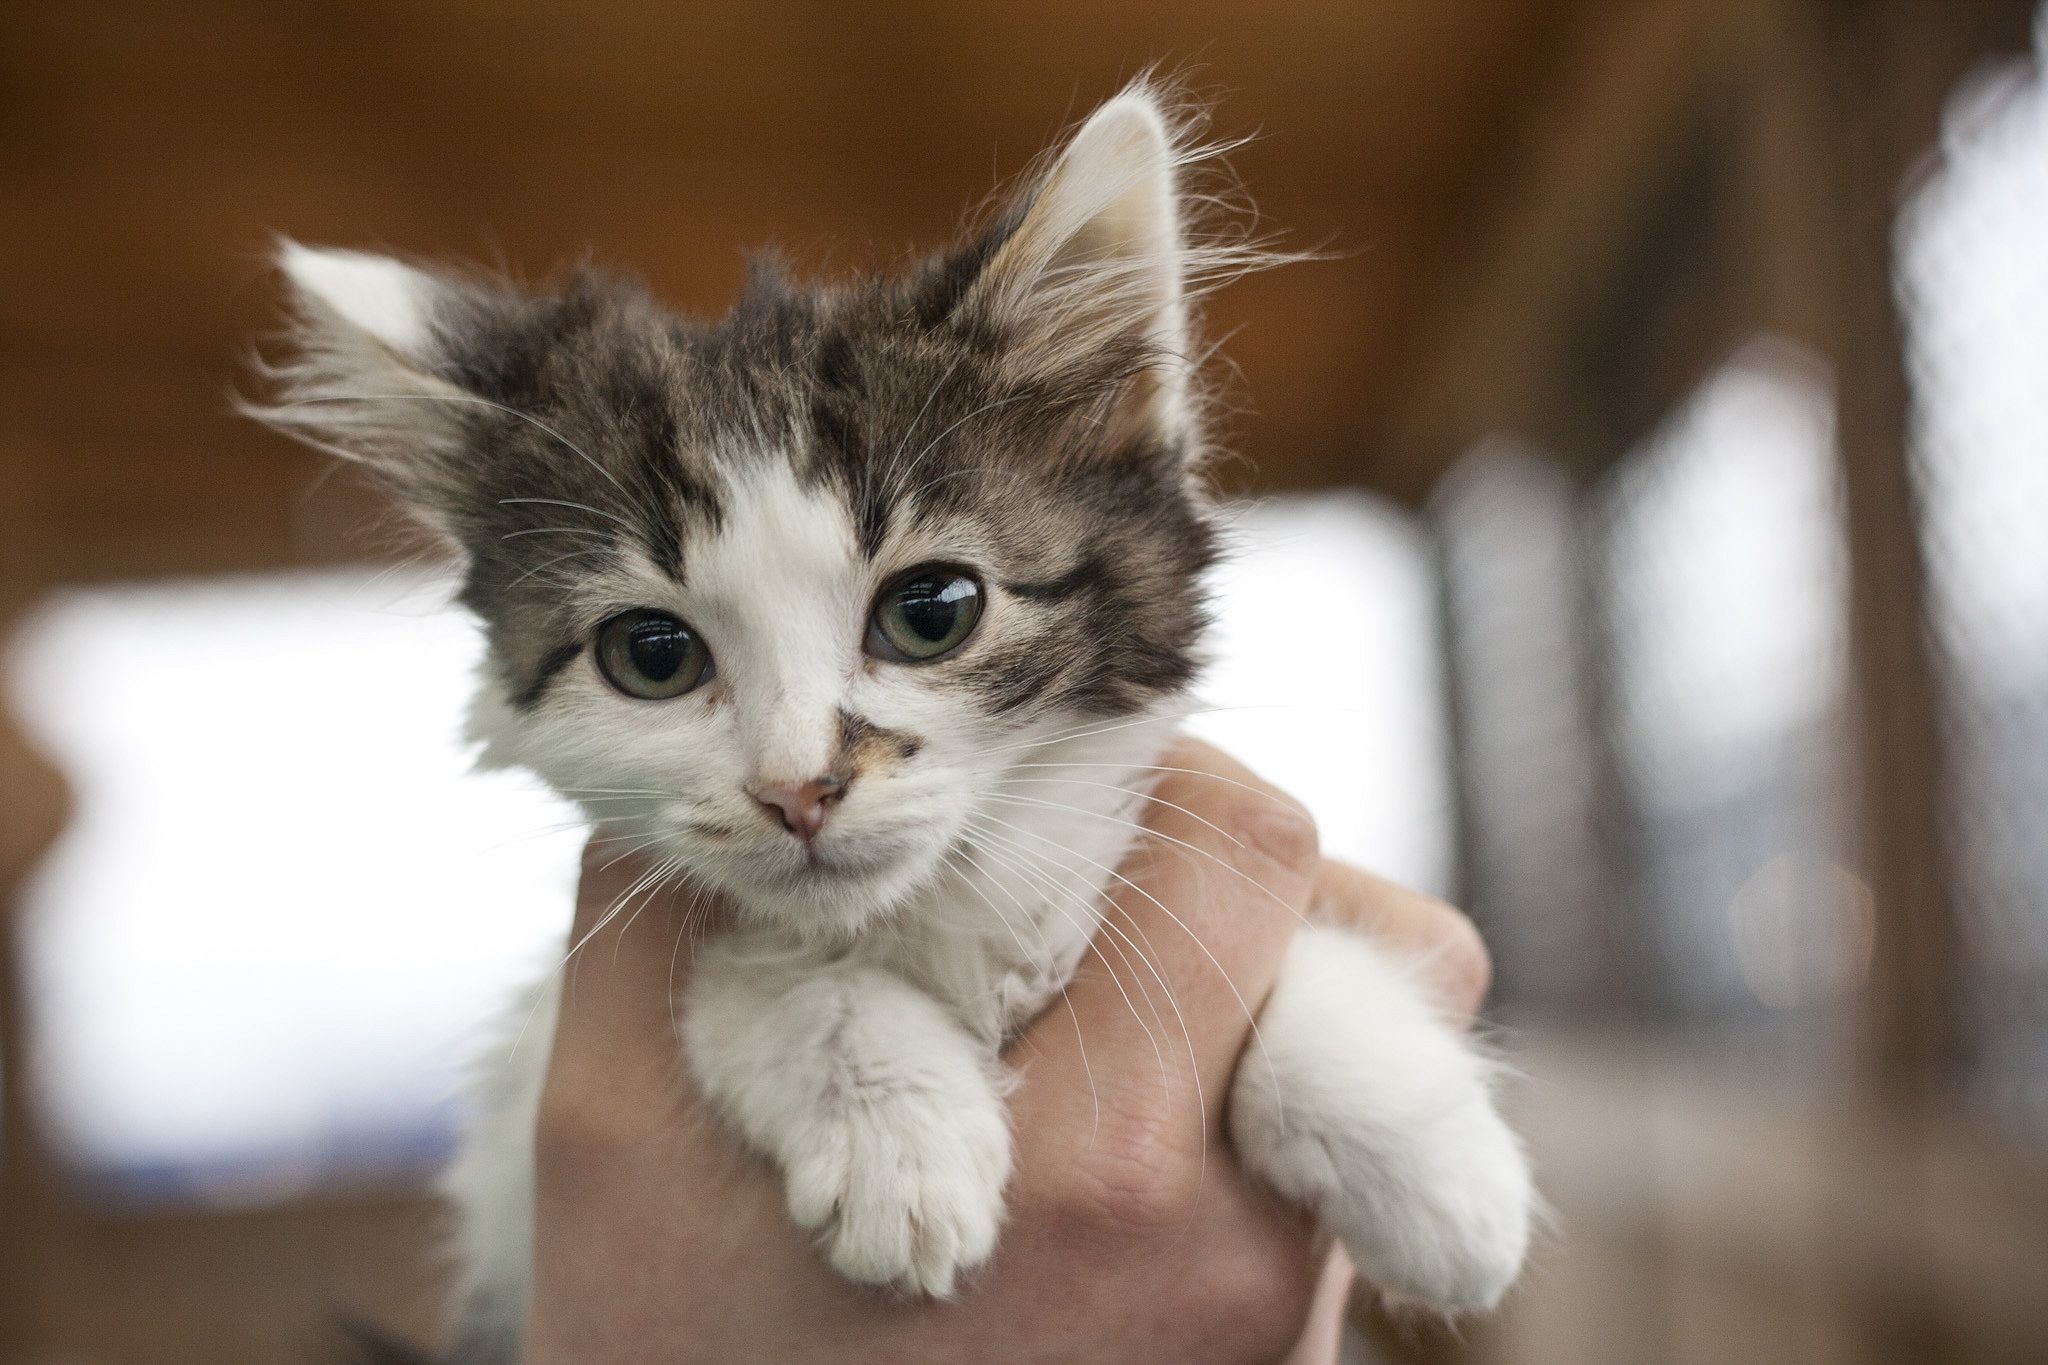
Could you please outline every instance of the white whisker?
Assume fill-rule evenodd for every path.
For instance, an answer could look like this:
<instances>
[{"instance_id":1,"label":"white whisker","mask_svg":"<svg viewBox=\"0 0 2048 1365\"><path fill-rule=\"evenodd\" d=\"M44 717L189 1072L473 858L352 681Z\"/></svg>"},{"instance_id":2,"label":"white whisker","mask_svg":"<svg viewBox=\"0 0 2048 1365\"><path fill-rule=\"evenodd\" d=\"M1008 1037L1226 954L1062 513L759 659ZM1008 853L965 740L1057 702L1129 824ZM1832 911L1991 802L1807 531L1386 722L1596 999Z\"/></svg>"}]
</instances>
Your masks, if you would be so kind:
<instances>
[{"instance_id":1,"label":"white whisker","mask_svg":"<svg viewBox=\"0 0 2048 1365\"><path fill-rule=\"evenodd\" d=\"M1251 1037L1264 1061L1277 1093L1278 1085L1271 1058L1257 1024L1256 1015L1221 962L1186 922L1156 897L1116 870L1042 835L983 812L979 818L1051 846L1067 856L1074 857L1105 873L1156 907L1178 926L1208 959L1239 1005L1249 1025ZM1191 845L1183 845L1197 852L1206 852ZM1219 859L1215 859L1221 866L1230 866Z\"/></svg>"},{"instance_id":2,"label":"white whisker","mask_svg":"<svg viewBox=\"0 0 2048 1365\"><path fill-rule=\"evenodd\" d=\"M1097 762L1060 761L1015 763L1007 765L1007 770L1046 769L1108 769L1191 775L1226 784L1256 795L1272 804L1290 810L1294 808L1273 792L1250 783L1208 771L1170 765ZM1059 781L1063 779L1030 779L1035 780Z\"/></svg>"},{"instance_id":3,"label":"white whisker","mask_svg":"<svg viewBox=\"0 0 2048 1365\"><path fill-rule=\"evenodd\" d=\"M1118 731L1143 725L1174 724L1198 716L1255 711L1310 711L1358 714L1362 708L1305 703L1297 704L1278 704L1205 707L1153 716L1138 717L1108 724L1089 722L1040 738L991 747L981 751L985 756L1023 749L1043 748L1062 742Z\"/></svg>"},{"instance_id":4,"label":"white whisker","mask_svg":"<svg viewBox=\"0 0 2048 1365\"><path fill-rule=\"evenodd\" d=\"M1055 809L1128 827L1142 835L1158 839L1204 857L1259 891L1291 914L1305 927L1313 927L1312 922L1298 910L1279 897L1270 889L1224 859L1198 846L1136 822L1065 804L1021 795L991 792L988 799L1014 804Z\"/></svg>"},{"instance_id":5,"label":"white whisker","mask_svg":"<svg viewBox=\"0 0 2048 1365\"><path fill-rule=\"evenodd\" d=\"M511 497L498 499L499 505L544 505L582 511L601 517L637 535L637 528L620 516L586 504L560 499L541 497Z\"/></svg>"},{"instance_id":6,"label":"white whisker","mask_svg":"<svg viewBox=\"0 0 2048 1365\"><path fill-rule=\"evenodd\" d=\"M1139 1026L1145 1034L1154 1052L1160 1071L1162 1088L1170 1091L1171 1087L1168 1070L1164 1058L1164 1052L1152 1030L1145 1022L1113 967L1097 950L1097 955ZM1073 916L1057 899L1046 901L1048 908L1061 915L1077 932L1088 933L1087 926ZM1029 878L1031 869L1019 867L1016 863L1002 859L996 848L984 846L983 851L995 860ZM1079 897L1070 891L1063 893L1061 888L1050 883L1050 879L1040 874L1040 886L1048 887L1055 897L1064 894L1073 896L1073 904L1085 910ZM1117 948L1119 956L1132 971L1133 980L1142 983L1135 966L1124 952L1123 948L1112 940L1112 946ZM989 830L976 828L974 832L984 840L999 840L1000 836ZM1147 1001L1163 1033L1164 1029L1163 1019L1159 1017L1156 1006L1147 991ZM1079 1020L1076 1014L1075 1022L1078 1038ZM1099 1099L1096 1110L1099 1124ZM1090 949L1094 948L1091 935ZM1071 1012L1072 1007L1070 1000L1068 1006ZM1098 918L1098 926L1103 922ZM1092 1088L1092 1073L1090 1079Z\"/></svg>"},{"instance_id":7,"label":"white whisker","mask_svg":"<svg viewBox=\"0 0 2048 1365\"><path fill-rule=\"evenodd\" d=\"M1164 1033L1165 1024L1147 986L1123 945L1127 944L1149 971L1176 1014L1187 1046L1198 1108L1202 1107L1201 1085L1190 1031L1172 989L1154 960L1125 932L1104 916L1094 917L1098 928L1107 930L1112 936L1110 942L1125 965L1131 968L1133 980L1144 994L1155 1021ZM1159 1043L1140 1015L1112 966L1097 948L1097 955L1154 1049L1160 1068L1162 1088L1171 1092L1170 1078ZM1027 863L1042 856L991 829L977 827L975 832L984 839L1011 849ZM1049 888L1055 896L1064 895L1071 898L1071 903L1086 912L1087 908L1078 890L1058 887L1047 870L1039 867L1037 874L1040 885ZM1086 928L1055 899L1047 903L1079 931ZM1034 867L1012 861L1006 864L1030 876ZM988 848L991 857L997 856L996 848Z\"/></svg>"},{"instance_id":8,"label":"white whisker","mask_svg":"<svg viewBox=\"0 0 2048 1365\"><path fill-rule=\"evenodd\" d=\"M570 450L608 481L631 502L634 497L613 474L558 430L535 416L504 404L478 395L423 392L407 393L353 393L313 396L287 400L280 407L327 403L394 400L420 400L451 403L468 403L488 408L520 419L540 430Z\"/></svg>"},{"instance_id":9,"label":"white whisker","mask_svg":"<svg viewBox=\"0 0 2048 1365\"><path fill-rule=\"evenodd\" d=\"M1008 778L998 790L1021 784L1066 785L1084 786L1101 789L1123 791L1134 797L1178 812L1195 820L1240 848L1244 846L1242 841L1219 826L1185 807L1150 794L1136 791L1118 784L1061 778ZM1068 807L1077 813L1094 814L1079 807Z\"/></svg>"}]
</instances>

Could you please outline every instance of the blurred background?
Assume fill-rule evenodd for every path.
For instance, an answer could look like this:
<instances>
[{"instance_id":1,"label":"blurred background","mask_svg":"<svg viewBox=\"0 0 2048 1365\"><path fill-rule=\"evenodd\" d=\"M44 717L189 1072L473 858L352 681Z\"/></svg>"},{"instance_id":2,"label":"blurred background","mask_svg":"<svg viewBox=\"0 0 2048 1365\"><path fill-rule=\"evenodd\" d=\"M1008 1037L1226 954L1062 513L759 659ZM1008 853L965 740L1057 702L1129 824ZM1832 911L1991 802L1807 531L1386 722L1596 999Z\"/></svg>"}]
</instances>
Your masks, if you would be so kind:
<instances>
[{"instance_id":1,"label":"blurred background","mask_svg":"<svg viewBox=\"0 0 2048 1365\"><path fill-rule=\"evenodd\" d=\"M0 1360L260 1362L303 1357L336 1302L428 1337L439 1293L424 1182L450 1142L453 1082L505 987L558 955L577 836L565 811L517 780L468 776L457 727L476 642L433 570L398 558L368 489L227 413L242 355L276 317L270 234L546 269L584 254L641 271L677 307L715 313L736 290L744 249L776 243L817 271L882 263L934 240L1082 112L1153 61L1194 64L1266 221L1338 254L1236 284L1211 310L1231 364L1236 539L1207 729L1315 806L1329 848L1468 905L1497 955L1491 1018L1523 1074L1513 1096L1557 1220L1506 1310L1453 1336L1359 1312L1359 1359L1459 1362L2016 1362L2048 1359L2048 95L2035 0L1362 0L1339 4L809 3L105 3L0 12Z\"/></svg>"}]
</instances>

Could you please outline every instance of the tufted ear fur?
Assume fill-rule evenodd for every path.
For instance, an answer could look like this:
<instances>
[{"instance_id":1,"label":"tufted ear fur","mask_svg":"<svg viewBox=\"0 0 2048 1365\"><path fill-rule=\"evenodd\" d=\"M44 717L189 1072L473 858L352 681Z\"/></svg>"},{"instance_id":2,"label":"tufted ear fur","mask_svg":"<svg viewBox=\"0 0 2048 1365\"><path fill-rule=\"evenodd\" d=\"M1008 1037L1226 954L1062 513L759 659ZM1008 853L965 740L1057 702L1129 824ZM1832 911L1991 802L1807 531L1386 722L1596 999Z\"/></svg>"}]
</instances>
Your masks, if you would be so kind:
<instances>
[{"instance_id":1,"label":"tufted ear fur","mask_svg":"<svg viewBox=\"0 0 2048 1365\"><path fill-rule=\"evenodd\" d=\"M1052 368L1122 346L1132 353L1136 372L1110 419L1113 425L1150 428L1150 434L1176 440L1191 431L1187 281L1189 262L1183 231L1178 172L1189 155L1156 94L1142 83L1113 98L1089 117L1022 200L1021 214L976 284L976 301L1013 331L1019 354Z\"/></svg>"},{"instance_id":2,"label":"tufted ear fur","mask_svg":"<svg viewBox=\"0 0 2048 1365\"><path fill-rule=\"evenodd\" d=\"M287 239L279 248L277 262L304 310L319 313L327 322L345 327L396 355L417 362L425 360L431 344L431 318L438 288L427 274L392 258L351 250L310 248Z\"/></svg>"},{"instance_id":3,"label":"tufted ear fur","mask_svg":"<svg viewBox=\"0 0 2048 1365\"><path fill-rule=\"evenodd\" d=\"M312 446L367 467L398 494L427 525L453 542L449 518L458 505L461 484L455 477L464 426L464 406L483 402L442 376L448 357L442 315L458 301L455 286L390 257L349 250L311 248L286 240L275 257L291 291L287 358L258 367L272 387L268 401L243 404L245 413Z\"/></svg>"}]
</instances>

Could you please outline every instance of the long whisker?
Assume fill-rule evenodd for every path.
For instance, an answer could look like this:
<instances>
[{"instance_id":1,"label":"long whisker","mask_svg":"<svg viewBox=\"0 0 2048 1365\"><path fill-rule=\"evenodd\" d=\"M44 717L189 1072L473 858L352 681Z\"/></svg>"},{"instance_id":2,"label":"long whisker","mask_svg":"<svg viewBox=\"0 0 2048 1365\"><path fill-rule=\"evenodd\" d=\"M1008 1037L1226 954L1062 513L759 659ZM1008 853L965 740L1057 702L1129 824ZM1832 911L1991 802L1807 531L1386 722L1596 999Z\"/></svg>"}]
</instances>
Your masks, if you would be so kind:
<instances>
[{"instance_id":1,"label":"long whisker","mask_svg":"<svg viewBox=\"0 0 2048 1365\"><path fill-rule=\"evenodd\" d=\"M672 862L664 860L641 872L629 886L619 895L593 928L574 944L564 958L561 966L572 968L571 980L573 989L573 966L581 950L626 909L643 889L657 883L666 870L673 866ZM622 854L613 863L629 855Z\"/></svg>"},{"instance_id":2,"label":"long whisker","mask_svg":"<svg viewBox=\"0 0 2048 1365\"><path fill-rule=\"evenodd\" d=\"M975 893L995 916L1011 938L1022 961L1029 964L1036 961L1011 922L1001 909L966 873L954 860L962 857L975 870L987 874L963 847L956 845L945 854L944 863L958 875L960 883ZM1045 950L1041 931L1041 953Z\"/></svg>"},{"instance_id":3,"label":"long whisker","mask_svg":"<svg viewBox=\"0 0 2048 1365\"><path fill-rule=\"evenodd\" d=\"M1226 784L1253 794L1275 805L1292 810L1290 806L1273 792L1243 781L1207 771L1170 765L1059 761L1055 762L1026 762L1007 765L1009 770L1044 769L1108 769L1191 775ZM1058 781L1062 779L1029 779L1035 781ZM1025 779L1008 779L1014 781Z\"/></svg>"},{"instance_id":4,"label":"long whisker","mask_svg":"<svg viewBox=\"0 0 2048 1365\"><path fill-rule=\"evenodd\" d=\"M956 857L965 859L971 868L1000 889L1018 910L1039 941L1041 960L1050 964L1051 956L1050 946L1043 929L1004 882L988 873L964 846L956 845L946 856L945 863L965 885L981 899L996 916L1017 947L1021 960L1027 963L1035 961L1005 914L979 885L954 861ZM1074 1010L1064 982L1058 994L1074 1023L1077 1045L1091 1093L1091 1106L1095 1117L1091 1129L1091 1144L1099 1127L1100 1102L1082 1035L1078 1013Z\"/></svg>"},{"instance_id":5,"label":"long whisker","mask_svg":"<svg viewBox=\"0 0 2048 1365\"><path fill-rule=\"evenodd\" d=\"M1027 796L992 792L988 799L1013 804L1053 809L1107 821L1187 850L1206 858L1254 888L1290 913L1305 927L1313 927L1310 920L1263 884L1213 853L1193 844L1136 822L1062 803Z\"/></svg>"},{"instance_id":6,"label":"long whisker","mask_svg":"<svg viewBox=\"0 0 2048 1365\"><path fill-rule=\"evenodd\" d=\"M514 578L505 586L509 589L568 560L607 554L608 550L602 547L583 547L551 558L523 572Z\"/></svg>"},{"instance_id":7,"label":"long whisker","mask_svg":"<svg viewBox=\"0 0 2048 1365\"><path fill-rule=\"evenodd\" d=\"M639 887L648 874L642 874L642 878L638 879L608 906L595 925L576 941L550 971L544 980L550 982L558 979L585 946L611 922L622 910L625 902ZM541 993L537 992L533 1004L528 1010L511 1045L510 1055L516 1055L539 1007Z\"/></svg>"},{"instance_id":8,"label":"long whisker","mask_svg":"<svg viewBox=\"0 0 2048 1365\"><path fill-rule=\"evenodd\" d=\"M1198 1118L1205 1115L1207 1108L1197 1055L1188 1021L1148 942L1143 946L1105 914L1096 917L1097 926L1112 935L1108 941L1132 972L1134 981L1146 997L1148 1007L1163 1034L1166 1026L1149 988L1131 960L1133 952L1158 984L1181 1029L1190 1067L1189 1071ZM1091 938L1089 948L1098 958L1154 1049L1164 1094L1172 1094L1171 1075L1158 1042L1137 1011L1114 968L1100 950L1100 939ZM976 831L981 837L1014 850L1018 861L1010 861L1006 865L1028 872L1041 856L1021 844L982 826ZM1206 1177L1207 1136L1206 1122L1200 1122L1199 1130L1198 1184ZM1079 928L1080 924L1054 899L1047 903ZM1077 893L1067 890L1077 908L1082 904ZM1126 910L1125 917L1143 934L1135 919ZM1050 875L1040 869L1041 883L1050 882ZM1107 902L1108 909L1117 909L1113 902ZM1060 888L1053 886L1054 895L1060 894ZM987 850L995 857L996 850L992 847Z\"/></svg>"},{"instance_id":9,"label":"long whisker","mask_svg":"<svg viewBox=\"0 0 2048 1365\"><path fill-rule=\"evenodd\" d=\"M1252 1039L1264 1060L1276 1093L1279 1089L1273 1061L1258 1027L1256 1015L1221 962L1188 924L1155 896L1126 877L1120 872L1040 834L984 812L979 817L997 825L1051 846L1067 856L1076 858L1105 873L1155 906L1181 929L1209 960L1239 1005L1247 1021ZM1219 864L1228 867L1221 859L1215 859Z\"/></svg>"},{"instance_id":10,"label":"long whisker","mask_svg":"<svg viewBox=\"0 0 2048 1365\"><path fill-rule=\"evenodd\" d=\"M1028 394L1015 394L986 403L972 410L943 429L910 461L906 472L915 470L925 457L950 433L967 422L997 408L1036 397Z\"/></svg>"},{"instance_id":11,"label":"long whisker","mask_svg":"<svg viewBox=\"0 0 2048 1365\"><path fill-rule=\"evenodd\" d=\"M566 500L542 497L511 497L498 499L499 505L547 505L582 511L601 517L631 532L638 533L636 528L629 522L616 514L585 504Z\"/></svg>"},{"instance_id":12,"label":"long whisker","mask_svg":"<svg viewBox=\"0 0 2048 1365\"><path fill-rule=\"evenodd\" d=\"M681 865L672 861L669 865L670 870L654 882L643 892L639 906L630 914L615 940L614 949L614 964L616 964L624 939L641 913L658 899L668 886L678 879L682 873Z\"/></svg>"},{"instance_id":13,"label":"long whisker","mask_svg":"<svg viewBox=\"0 0 2048 1365\"><path fill-rule=\"evenodd\" d=\"M1058 743L1150 724L1175 724L1199 716L1251 711L1318 711L1357 715L1363 708L1307 703L1277 703L1273 704L1204 707L1152 716L1139 717L1115 723L1099 725L1089 722L1046 736L988 748L980 751L985 755L1049 746Z\"/></svg>"},{"instance_id":14,"label":"long whisker","mask_svg":"<svg viewBox=\"0 0 2048 1365\"><path fill-rule=\"evenodd\" d=\"M943 388L964 361L966 356L962 355L956 358L941 375L911 423L906 429L903 437L890 459L888 480L891 485L899 485L902 471L902 456L911 438Z\"/></svg>"},{"instance_id":15,"label":"long whisker","mask_svg":"<svg viewBox=\"0 0 2048 1365\"><path fill-rule=\"evenodd\" d=\"M558 430L535 416L499 402L476 395L430 393L356 393L307 397L290 400L281 406L313 405L323 403L392 400L418 400L457 403L470 403L510 415L528 423L551 437L576 454L632 502L633 496L613 474Z\"/></svg>"},{"instance_id":16,"label":"long whisker","mask_svg":"<svg viewBox=\"0 0 2048 1365\"><path fill-rule=\"evenodd\" d=\"M679 918L678 934L672 951L667 984L669 1012L673 1037L680 1038L682 1034L682 1024L679 1012L675 978L683 944L690 936L695 926L694 922L705 907L708 894L707 889L700 886L693 889L690 901Z\"/></svg>"},{"instance_id":17,"label":"long whisker","mask_svg":"<svg viewBox=\"0 0 2048 1365\"><path fill-rule=\"evenodd\" d=\"M1153 1050L1159 1067L1162 1087L1170 1090L1169 1074L1164 1058L1164 1051L1152 1030L1146 1023L1111 964L1097 950L1097 955L1139 1026L1144 1031ZM1015 862L1002 859L997 849L986 844L982 851L1020 875L1030 878L1033 874L1033 869L1021 867ZM1056 899L1046 901L1049 908L1058 913L1079 932L1087 933L1086 927L1078 920ZM1115 948L1119 956L1132 971L1132 978L1143 989L1142 978L1138 973L1136 967L1121 945L1112 938L1111 946ZM1055 897L1074 894L1051 883L1050 879L1040 873L1039 884L1043 887L1049 888ZM1002 840L1000 836L985 828L975 828L974 832L982 839L991 843ZM1146 997L1155 1019L1164 1032L1164 1023L1147 990ZM1072 903L1078 908L1083 904L1076 895ZM1078 1032L1079 1023L1076 1015L1076 1027ZM1022 846L1015 846L1022 852Z\"/></svg>"},{"instance_id":18,"label":"long whisker","mask_svg":"<svg viewBox=\"0 0 2048 1365\"><path fill-rule=\"evenodd\" d=\"M676 793L652 789L600 788L591 787L559 787L554 789L565 795L579 796L590 795L621 795L663 797L673 799L681 799Z\"/></svg>"},{"instance_id":19,"label":"long whisker","mask_svg":"<svg viewBox=\"0 0 2048 1365\"><path fill-rule=\"evenodd\" d=\"M479 855L489 855L530 841L556 836L587 827L589 821L582 819L572 819L564 821L548 823L511 835L478 850Z\"/></svg>"},{"instance_id":20,"label":"long whisker","mask_svg":"<svg viewBox=\"0 0 2048 1365\"><path fill-rule=\"evenodd\" d=\"M1177 1016L1188 1050L1198 1109L1202 1104L1201 1084L1189 1027L1170 986L1154 959L1130 935L1104 916L1095 916L1095 923L1112 936L1109 941L1136 981L1162 1033L1166 1027L1156 1003L1125 946L1143 963ZM986 827L974 826L977 835L993 844L1010 848L1025 865L1013 860L1005 864L1029 877L1035 873L1040 886L1049 889L1055 897L1065 896L1073 906L1086 912L1087 904L1076 889L1060 887L1048 869L1035 865L1043 855ZM1152 1045L1160 1067L1162 1087L1170 1092L1171 1084L1162 1049L1131 1001L1112 965L1097 951L1098 956ZM1055 899L1047 903L1078 930L1085 928ZM997 857L996 847L984 850Z\"/></svg>"},{"instance_id":21,"label":"long whisker","mask_svg":"<svg viewBox=\"0 0 2048 1365\"><path fill-rule=\"evenodd\" d=\"M1058 993L1060 1001L1068 1013L1074 1029L1077 1049L1091 1097L1091 1148L1099 1136L1101 1109L1099 1089L1095 1080L1079 1015L1072 1002L1070 992L1072 982L1071 978L1062 983ZM1003 892L1026 917L1027 922L1036 925L1021 901L1003 880L990 876L964 847L957 850L978 870ZM995 849L983 848L999 866L1015 868L999 856ZM1043 929L1038 927L1037 932L1042 945L1047 944ZM1065 911L1055 904L1053 908L1064 915ZM975 831L985 836L987 831ZM1049 944L1046 949L1050 959Z\"/></svg>"},{"instance_id":22,"label":"long whisker","mask_svg":"<svg viewBox=\"0 0 2048 1365\"><path fill-rule=\"evenodd\" d=\"M1176 811L1195 820L1239 847L1244 846L1242 841L1219 826L1185 807L1148 793L1136 791L1118 784L1063 778L1007 778L999 790L1016 785L1031 784L1064 786L1071 785L1126 792L1130 796Z\"/></svg>"}]
</instances>

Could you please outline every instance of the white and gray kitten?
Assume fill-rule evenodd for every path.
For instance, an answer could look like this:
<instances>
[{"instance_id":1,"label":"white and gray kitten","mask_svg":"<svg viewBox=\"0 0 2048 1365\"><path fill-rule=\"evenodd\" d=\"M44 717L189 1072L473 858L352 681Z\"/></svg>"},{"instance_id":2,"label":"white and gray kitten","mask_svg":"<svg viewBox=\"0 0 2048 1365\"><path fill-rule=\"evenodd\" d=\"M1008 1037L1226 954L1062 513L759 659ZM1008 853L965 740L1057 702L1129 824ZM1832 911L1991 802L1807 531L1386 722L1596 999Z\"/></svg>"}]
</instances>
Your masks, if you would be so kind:
<instances>
[{"instance_id":1,"label":"white and gray kitten","mask_svg":"<svg viewBox=\"0 0 2048 1365\"><path fill-rule=\"evenodd\" d=\"M373 469L463 557L462 601L485 624L489 658L472 720L490 763L527 767L666 868L722 895L740 924L702 949L680 1005L679 1063L734 1133L782 1171L790 1214L845 1277L918 1295L948 1295L995 1247L1012 1158L1000 1047L1054 999L1076 969L1196 665L1216 536L1198 471L1204 447L1189 373L1188 296L1244 254L1189 240L1181 181L1190 154L1153 91L1139 86L1101 107L991 227L905 274L816 290L758 270L729 317L706 325L665 313L636 286L587 273L539 294L355 252L285 246L281 264L295 292L294 347L261 418ZM1247 1169L1313 1209L1378 1285L1448 1311L1492 1306L1517 1274L1527 1241L1532 1192L1520 1146L1492 1107L1488 1068L1428 1001L1413 972L1362 937L1321 927L1298 933L1260 1021L1265 1060L1237 1076L1230 1111L1235 1149ZM532 1136L545 1047L505 1051L448 1184L461 1212L463 1358L516 1360L531 1256ZM557 1001L550 985L524 1036L548 1037Z\"/></svg>"}]
</instances>

